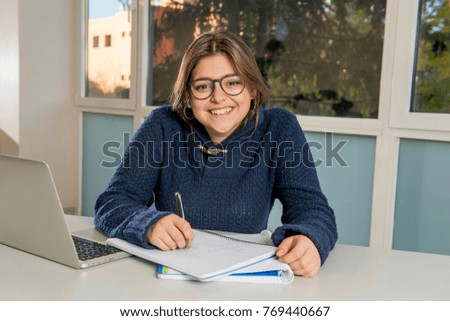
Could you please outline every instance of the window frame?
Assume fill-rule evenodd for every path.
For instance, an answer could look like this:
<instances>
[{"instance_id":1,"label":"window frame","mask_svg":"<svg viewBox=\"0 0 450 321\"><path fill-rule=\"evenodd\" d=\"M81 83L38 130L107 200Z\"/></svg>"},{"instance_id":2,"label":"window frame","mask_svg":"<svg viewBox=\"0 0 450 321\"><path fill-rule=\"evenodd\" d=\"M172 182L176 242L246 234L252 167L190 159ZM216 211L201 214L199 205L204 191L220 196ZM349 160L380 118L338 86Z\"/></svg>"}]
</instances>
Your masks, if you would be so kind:
<instances>
[{"instance_id":1,"label":"window frame","mask_svg":"<svg viewBox=\"0 0 450 321\"><path fill-rule=\"evenodd\" d=\"M414 85L414 72L416 56L416 46L418 39L417 35L420 16L420 0L413 0L407 1L403 0L399 0L398 8L403 14L398 16L396 35L396 40L394 50L395 54L393 62L392 85L395 90L392 91L390 105L399 107L391 108L391 120L390 125L394 128L403 129L441 131L450 132L450 114L446 113L436 113L410 112Z\"/></svg>"},{"instance_id":2,"label":"window frame","mask_svg":"<svg viewBox=\"0 0 450 321\"><path fill-rule=\"evenodd\" d=\"M77 77L75 97L75 105L81 107L108 109L125 110L136 110L136 85L137 81L136 74L136 56L138 41L137 37L131 37L130 72L130 83L129 98L113 98L91 97L86 97L86 93L85 88L86 84L87 62L87 46L88 42L87 40L88 32L87 28L88 18L88 0L77 1L78 7L77 11L79 15L77 21L79 21L77 42L78 54ZM131 30L137 30L138 26L137 0L132 0L131 9L132 21Z\"/></svg>"},{"instance_id":3,"label":"window frame","mask_svg":"<svg viewBox=\"0 0 450 321\"><path fill-rule=\"evenodd\" d=\"M112 35L110 34L106 35L104 37L104 47L111 47L112 45Z\"/></svg>"},{"instance_id":4,"label":"window frame","mask_svg":"<svg viewBox=\"0 0 450 321\"><path fill-rule=\"evenodd\" d=\"M100 38L97 34L96 36L93 36L93 41L92 39L93 44L93 48L98 48L100 45Z\"/></svg>"}]
</instances>

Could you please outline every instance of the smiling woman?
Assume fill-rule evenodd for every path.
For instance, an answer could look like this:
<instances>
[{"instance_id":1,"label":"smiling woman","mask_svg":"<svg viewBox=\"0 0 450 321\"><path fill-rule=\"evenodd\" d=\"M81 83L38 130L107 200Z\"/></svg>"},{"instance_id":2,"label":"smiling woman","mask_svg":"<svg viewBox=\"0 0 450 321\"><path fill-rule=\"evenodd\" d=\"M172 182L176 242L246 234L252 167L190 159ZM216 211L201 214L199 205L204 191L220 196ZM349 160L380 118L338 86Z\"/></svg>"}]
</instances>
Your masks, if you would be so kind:
<instances>
[{"instance_id":1,"label":"smiling woman","mask_svg":"<svg viewBox=\"0 0 450 321\"><path fill-rule=\"evenodd\" d=\"M219 32L214 33L210 32L192 42L184 55L171 97L170 102L174 108L182 118L189 123L189 111L185 107L192 107L188 103L192 100L192 104L204 105L214 103L210 108L217 114L225 111L223 107L232 107L223 104L223 99L238 100L250 97L249 101L240 102L237 107L242 106L247 109L246 114L241 120L247 120L254 116L258 117L257 108L266 103L268 95L268 88L260 73L259 68L250 49L241 38L231 33ZM199 96L198 92L199 86L193 86L201 80L209 81L209 95ZM224 78L228 80L227 76L234 77L230 83L225 82L226 87L234 86L233 92L224 91ZM216 81L220 84L218 89L215 85ZM240 81L236 84L236 75ZM250 111L250 100L252 100L252 107ZM194 105L194 113L196 109Z\"/></svg>"},{"instance_id":2,"label":"smiling woman","mask_svg":"<svg viewBox=\"0 0 450 321\"><path fill-rule=\"evenodd\" d=\"M118 237L146 248L154 247L165 250L188 247L195 242L192 228L247 233L258 233L267 228L268 218L275 199L279 199L283 206L282 225L272 233L273 243L278 246L277 256L279 260L289 265L295 274L310 277L314 277L336 243L337 233L334 213L321 190L309 148L295 115L281 108L264 108L268 89L248 46L237 36L227 31L219 30L202 34L190 45L183 58L171 98L172 106L163 106L154 110L138 130L126 151L123 160L106 189L99 197L96 203L95 223L98 228L110 237ZM183 195L185 214L183 218L177 215L176 192Z\"/></svg>"}]
</instances>

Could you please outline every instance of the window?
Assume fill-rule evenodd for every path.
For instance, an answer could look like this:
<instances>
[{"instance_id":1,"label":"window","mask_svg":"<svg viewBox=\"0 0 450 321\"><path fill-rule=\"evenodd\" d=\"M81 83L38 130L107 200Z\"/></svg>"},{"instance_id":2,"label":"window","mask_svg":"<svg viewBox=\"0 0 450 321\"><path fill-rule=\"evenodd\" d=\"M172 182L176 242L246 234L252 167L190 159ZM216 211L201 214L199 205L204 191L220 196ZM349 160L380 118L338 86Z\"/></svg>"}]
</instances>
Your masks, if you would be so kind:
<instances>
[{"instance_id":1,"label":"window","mask_svg":"<svg viewBox=\"0 0 450 321\"><path fill-rule=\"evenodd\" d=\"M81 62L85 64L81 69L83 82L80 87L80 96L83 98L117 98L124 101L122 103L118 102L109 102L110 105L116 105L120 108L130 108L125 106L124 103L131 102L130 95L131 79L121 75L127 75L131 74L132 64L132 45L133 39L126 37L121 39L121 35L127 35L132 29L133 18L130 9L130 3L126 0L118 2L117 0L87 0L82 2L81 6L85 6L89 10L82 10L81 12L88 12L87 17L84 17L86 34L82 35L82 43L85 43L85 54L86 60ZM104 105L105 103L98 100L88 102L84 99L83 104L93 105L97 104ZM120 45L112 43L114 37L120 40ZM92 47L87 45L87 39L92 39ZM100 36L105 41L100 48Z\"/></svg>"},{"instance_id":2,"label":"window","mask_svg":"<svg viewBox=\"0 0 450 321\"><path fill-rule=\"evenodd\" d=\"M414 92L413 101L411 105L411 112L446 113L450 113L450 9L450 2L441 0L423 0L420 5L420 15L418 25L418 40L416 46L416 65L414 81Z\"/></svg>"},{"instance_id":3,"label":"window","mask_svg":"<svg viewBox=\"0 0 450 321\"><path fill-rule=\"evenodd\" d=\"M105 47L111 47L111 35L105 35Z\"/></svg>"},{"instance_id":4,"label":"window","mask_svg":"<svg viewBox=\"0 0 450 321\"><path fill-rule=\"evenodd\" d=\"M446 0L414 0L414 5L406 1L399 1L397 9L403 13L398 15L397 24L395 35L396 40L393 44L392 79L391 83L395 85L396 90L391 92L390 105L398 108L390 108L390 126L401 129L417 129L450 132L450 98L449 94L450 80L450 31L449 27L450 17L450 3Z\"/></svg>"},{"instance_id":5,"label":"window","mask_svg":"<svg viewBox=\"0 0 450 321\"><path fill-rule=\"evenodd\" d=\"M147 83L147 105L158 105L166 102L176 75L181 58L189 43L201 32L222 27L240 35L253 49L261 71L270 84L272 104L284 107L298 114L311 115L362 118L378 118L378 109L386 0L360 1L339 1L335 0L309 1L267 1L251 0L235 2L228 1L218 2L200 0L195 2L153 1L149 9L149 23L154 30L148 34L151 53Z\"/></svg>"}]
</instances>

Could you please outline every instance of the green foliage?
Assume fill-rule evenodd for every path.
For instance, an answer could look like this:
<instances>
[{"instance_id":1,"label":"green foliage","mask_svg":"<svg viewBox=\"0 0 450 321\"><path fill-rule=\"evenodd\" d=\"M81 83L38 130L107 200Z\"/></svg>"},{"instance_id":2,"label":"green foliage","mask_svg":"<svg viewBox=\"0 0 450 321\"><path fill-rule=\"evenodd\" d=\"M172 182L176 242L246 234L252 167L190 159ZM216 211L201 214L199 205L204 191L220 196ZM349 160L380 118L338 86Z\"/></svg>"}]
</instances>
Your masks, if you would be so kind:
<instances>
[{"instance_id":1,"label":"green foliage","mask_svg":"<svg viewBox=\"0 0 450 321\"><path fill-rule=\"evenodd\" d=\"M115 87L113 91L108 91L104 90L105 86L98 82L93 81L88 79L86 79L86 83L85 88L86 97L97 98L115 98L128 99L129 97L129 88L124 87L120 86Z\"/></svg>"},{"instance_id":2,"label":"green foliage","mask_svg":"<svg viewBox=\"0 0 450 321\"><path fill-rule=\"evenodd\" d=\"M412 111L421 112L450 113L450 6L447 1L437 0L430 0L428 1L423 1L422 8L420 30L418 47L417 52L417 61L415 83L415 96Z\"/></svg>"},{"instance_id":3,"label":"green foliage","mask_svg":"<svg viewBox=\"0 0 450 321\"><path fill-rule=\"evenodd\" d=\"M264 57L265 46L270 40L278 37L285 49L278 58L271 63L266 63L265 70L271 89L271 102L301 114L373 118L377 118L381 70L386 0L349 0L345 1L313 0L283 0L273 1L251 0L198 0L179 3L173 0L171 6L154 8L154 50L163 45L163 39L174 39L175 49L172 55L165 57L164 61L153 67L153 102L162 102L168 98L183 52L198 33L221 27L240 35L254 51L256 57ZM160 70L168 71L163 74Z\"/></svg>"}]
</instances>

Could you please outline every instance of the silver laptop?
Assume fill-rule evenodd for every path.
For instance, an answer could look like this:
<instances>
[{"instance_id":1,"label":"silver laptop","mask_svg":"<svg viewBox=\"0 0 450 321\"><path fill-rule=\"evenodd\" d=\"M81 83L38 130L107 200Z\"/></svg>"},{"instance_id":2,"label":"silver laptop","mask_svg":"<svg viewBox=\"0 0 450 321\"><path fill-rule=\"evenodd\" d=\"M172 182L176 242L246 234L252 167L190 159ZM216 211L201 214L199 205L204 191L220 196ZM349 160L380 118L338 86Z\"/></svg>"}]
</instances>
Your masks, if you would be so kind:
<instances>
[{"instance_id":1,"label":"silver laptop","mask_svg":"<svg viewBox=\"0 0 450 321\"><path fill-rule=\"evenodd\" d=\"M106 245L106 236L94 229L86 230L71 234L68 229L64 214L50 170L47 164L43 162L8 156L0 155L0 243L55 261L74 268L84 268L108 262L129 256L129 254Z\"/></svg>"}]
</instances>

